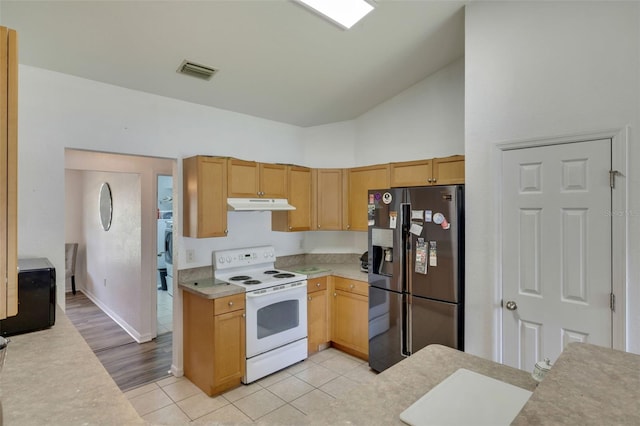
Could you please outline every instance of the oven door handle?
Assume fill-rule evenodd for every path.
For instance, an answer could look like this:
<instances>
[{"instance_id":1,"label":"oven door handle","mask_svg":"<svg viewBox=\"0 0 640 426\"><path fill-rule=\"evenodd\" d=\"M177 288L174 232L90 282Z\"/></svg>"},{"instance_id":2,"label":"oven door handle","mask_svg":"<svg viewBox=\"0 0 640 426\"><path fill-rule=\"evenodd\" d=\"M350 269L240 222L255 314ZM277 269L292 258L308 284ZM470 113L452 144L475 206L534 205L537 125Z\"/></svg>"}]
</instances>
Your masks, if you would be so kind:
<instances>
[{"instance_id":1,"label":"oven door handle","mask_svg":"<svg viewBox=\"0 0 640 426\"><path fill-rule=\"evenodd\" d=\"M301 287L306 286L306 282L302 284L297 284L293 286L288 286L284 288L278 289L269 288L266 292L262 293L258 293L260 290L245 293L247 298L255 298L267 296L275 294L289 291L300 290ZM306 295L306 290L305 293Z\"/></svg>"}]
</instances>

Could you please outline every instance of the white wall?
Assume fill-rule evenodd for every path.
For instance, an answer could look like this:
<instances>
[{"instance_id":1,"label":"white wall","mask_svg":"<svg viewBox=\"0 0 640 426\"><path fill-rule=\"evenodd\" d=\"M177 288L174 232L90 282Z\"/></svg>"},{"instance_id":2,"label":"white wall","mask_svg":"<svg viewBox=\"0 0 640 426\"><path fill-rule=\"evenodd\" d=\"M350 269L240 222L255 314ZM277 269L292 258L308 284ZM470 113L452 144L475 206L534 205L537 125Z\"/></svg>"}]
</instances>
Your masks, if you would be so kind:
<instances>
[{"instance_id":1,"label":"white wall","mask_svg":"<svg viewBox=\"0 0 640 426\"><path fill-rule=\"evenodd\" d=\"M464 60L461 58L390 99L386 101L354 120L302 129L301 134L306 151L304 157L310 167L350 167L464 154ZM336 252L361 253L367 249L367 232L327 232L307 232L304 241L305 252ZM346 147L351 151L344 153Z\"/></svg>"},{"instance_id":2,"label":"white wall","mask_svg":"<svg viewBox=\"0 0 640 426\"><path fill-rule=\"evenodd\" d=\"M484 357L498 359L500 355L499 341L500 297L498 244L496 240L498 211L495 143L582 133L631 126L629 188L636 188L640 177L633 165L639 165L637 128L639 123L640 104L640 15L638 2L491 2L472 2L466 7L465 106L466 201L467 293L466 350ZM640 249L638 238L629 238L629 308L628 349L640 353L640 297L638 256ZM640 217L629 215L629 233L632 237L640 232ZM636 190L630 190L629 211L638 211L640 200Z\"/></svg>"},{"instance_id":3,"label":"white wall","mask_svg":"<svg viewBox=\"0 0 640 426\"><path fill-rule=\"evenodd\" d=\"M355 121L357 138L354 146L356 166L399 161L405 161L435 157L442 157L464 153L464 75L465 65L463 59L459 59L359 117Z\"/></svg>"},{"instance_id":4,"label":"white wall","mask_svg":"<svg viewBox=\"0 0 640 426\"><path fill-rule=\"evenodd\" d=\"M142 323L141 313L148 309L141 309L140 304L145 294L142 277L142 237L141 178L140 174L84 171L81 176L82 182L83 238L84 267L86 272L76 280L81 283L82 291L86 294L121 324L139 341L147 340L141 334L138 326ZM108 231L104 231L99 220L97 197L103 182L108 182L111 188L113 201L112 225Z\"/></svg>"},{"instance_id":5,"label":"white wall","mask_svg":"<svg viewBox=\"0 0 640 426\"><path fill-rule=\"evenodd\" d=\"M64 251L65 233L63 227L51 225L65 223L64 149L69 148L180 159L195 154L228 155L250 160L301 163L304 151L299 142L299 128L293 126L126 89L32 67L20 65L19 106L19 257L48 257L59 271L64 271ZM195 240L178 238L176 246L178 250L177 261L181 268L210 264L211 250L218 247L230 248L234 239L215 239ZM262 240L271 240L272 234L279 255L299 251L301 237L297 235L271 233L270 226L259 229L247 229L236 224L239 220L230 219L232 237L246 241L256 235ZM184 248L196 248L196 259L194 265L184 265ZM64 274L58 273L58 304L64 308ZM181 189L180 168L173 186ZM177 221L177 232L181 234L181 224Z\"/></svg>"}]
</instances>

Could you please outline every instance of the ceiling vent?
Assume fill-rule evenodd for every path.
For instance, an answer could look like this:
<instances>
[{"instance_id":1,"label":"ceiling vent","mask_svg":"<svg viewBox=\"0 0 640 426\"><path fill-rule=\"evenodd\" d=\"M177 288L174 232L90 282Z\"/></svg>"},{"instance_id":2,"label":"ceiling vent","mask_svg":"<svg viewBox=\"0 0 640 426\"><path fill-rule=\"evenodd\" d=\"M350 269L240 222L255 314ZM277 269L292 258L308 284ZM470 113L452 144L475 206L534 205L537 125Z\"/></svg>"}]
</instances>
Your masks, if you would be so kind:
<instances>
[{"instance_id":1,"label":"ceiling vent","mask_svg":"<svg viewBox=\"0 0 640 426\"><path fill-rule=\"evenodd\" d=\"M206 80L210 80L211 78L218 70L213 68L198 64L185 60L184 60L176 72L183 74Z\"/></svg>"}]
</instances>

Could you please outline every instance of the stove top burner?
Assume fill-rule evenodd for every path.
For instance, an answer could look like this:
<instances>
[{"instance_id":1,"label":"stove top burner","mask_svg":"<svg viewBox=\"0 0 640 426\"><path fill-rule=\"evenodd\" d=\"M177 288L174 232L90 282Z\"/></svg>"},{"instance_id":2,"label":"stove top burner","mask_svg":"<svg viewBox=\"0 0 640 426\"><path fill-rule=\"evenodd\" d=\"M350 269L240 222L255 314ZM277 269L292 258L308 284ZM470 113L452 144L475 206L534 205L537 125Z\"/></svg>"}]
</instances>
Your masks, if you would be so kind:
<instances>
[{"instance_id":1,"label":"stove top burner","mask_svg":"<svg viewBox=\"0 0 640 426\"><path fill-rule=\"evenodd\" d=\"M275 274L279 274L280 272L281 271L273 270L268 270L264 272L264 274L271 275Z\"/></svg>"},{"instance_id":2,"label":"stove top burner","mask_svg":"<svg viewBox=\"0 0 640 426\"><path fill-rule=\"evenodd\" d=\"M250 276L244 275L238 275L240 276L235 276L228 278L232 281L241 281L250 280L251 278Z\"/></svg>"},{"instance_id":3,"label":"stove top burner","mask_svg":"<svg viewBox=\"0 0 640 426\"><path fill-rule=\"evenodd\" d=\"M276 278L291 278L295 276L294 274L288 273L278 273L273 276Z\"/></svg>"},{"instance_id":4,"label":"stove top burner","mask_svg":"<svg viewBox=\"0 0 640 426\"><path fill-rule=\"evenodd\" d=\"M253 279L251 279L243 282L243 284L250 285L260 284L261 282L261 281Z\"/></svg>"}]
</instances>

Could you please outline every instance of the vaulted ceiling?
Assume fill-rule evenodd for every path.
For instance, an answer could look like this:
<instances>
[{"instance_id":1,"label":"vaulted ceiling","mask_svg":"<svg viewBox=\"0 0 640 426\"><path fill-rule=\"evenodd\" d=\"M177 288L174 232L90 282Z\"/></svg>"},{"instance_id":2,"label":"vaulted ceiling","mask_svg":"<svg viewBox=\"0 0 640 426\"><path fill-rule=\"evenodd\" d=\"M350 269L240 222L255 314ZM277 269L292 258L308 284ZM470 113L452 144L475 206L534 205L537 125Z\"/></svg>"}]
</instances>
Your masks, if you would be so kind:
<instances>
[{"instance_id":1,"label":"vaulted ceiling","mask_svg":"<svg viewBox=\"0 0 640 426\"><path fill-rule=\"evenodd\" d=\"M374 10L350 30L343 30L291 0L111 1L24 1L0 0L0 23L19 32L19 63L111 84L305 127L353 119L464 55L464 3L456 1L378 0ZM185 59L220 70L209 82L180 74L175 71Z\"/></svg>"}]
</instances>

